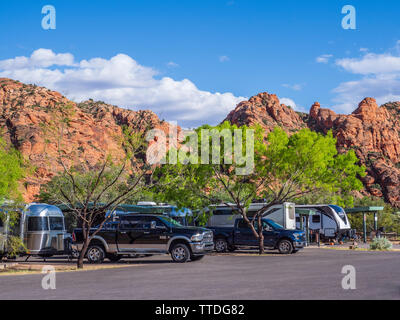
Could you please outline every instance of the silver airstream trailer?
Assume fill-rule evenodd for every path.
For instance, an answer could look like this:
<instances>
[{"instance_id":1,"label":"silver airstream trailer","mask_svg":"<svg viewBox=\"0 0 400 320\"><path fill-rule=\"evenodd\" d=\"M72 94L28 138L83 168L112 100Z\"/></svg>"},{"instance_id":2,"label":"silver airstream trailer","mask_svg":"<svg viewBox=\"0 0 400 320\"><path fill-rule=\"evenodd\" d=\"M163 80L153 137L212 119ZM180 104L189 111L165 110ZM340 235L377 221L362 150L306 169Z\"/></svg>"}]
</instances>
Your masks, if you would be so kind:
<instances>
[{"instance_id":1,"label":"silver airstream trailer","mask_svg":"<svg viewBox=\"0 0 400 320\"><path fill-rule=\"evenodd\" d=\"M68 251L68 241L70 236L66 231L63 213L58 207L46 204L33 203L26 206L22 212L20 224L20 233L21 239L26 247L28 255L37 255L47 257L59 254L66 254Z\"/></svg>"}]
</instances>

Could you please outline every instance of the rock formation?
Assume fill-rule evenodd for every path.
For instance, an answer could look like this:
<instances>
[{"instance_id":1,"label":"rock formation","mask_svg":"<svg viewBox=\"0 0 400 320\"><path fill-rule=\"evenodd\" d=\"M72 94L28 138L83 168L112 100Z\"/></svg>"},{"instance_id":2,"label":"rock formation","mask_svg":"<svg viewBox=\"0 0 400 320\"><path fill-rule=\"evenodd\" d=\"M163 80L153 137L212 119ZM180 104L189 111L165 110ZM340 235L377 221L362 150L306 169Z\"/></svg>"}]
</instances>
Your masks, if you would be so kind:
<instances>
[{"instance_id":1,"label":"rock formation","mask_svg":"<svg viewBox=\"0 0 400 320\"><path fill-rule=\"evenodd\" d=\"M334 111L324 108L317 102L312 105L309 114L297 113L291 109L281 104L276 96L266 93L262 93L238 105L225 119L238 125L259 123L268 133L276 126L281 126L286 132L291 133L306 127L316 131L325 133L331 129L337 140L337 146L340 153L351 149L355 151L361 163L367 167L367 175L363 180L365 187L364 194L383 197L394 206L400 207L400 102L388 103L379 107L374 98L365 98L351 115L336 114Z\"/></svg>"},{"instance_id":2,"label":"rock formation","mask_svg":"<svg viewBox=\"0 0 400 320\"><path fill-rule=\"evenodd\" d=\"M57 92L51 91L45 88L23 84L17 81L2 78L0 82L0 122L1 134L6 141L20 151L32 169L24 181L22 193L26 201L33 201L40 189L40 185L48 181L56 174L63 170L58 160L61 153L67 166L87 161L93 165L104 159L109 154L116 163L126 157L128 137L131 132L141 132L153 128L162 129L166 134L169 129L169 123L160 120L152 111L133 111L90 100L79 104L72 102Z\"/></svg>"}]
</instances>

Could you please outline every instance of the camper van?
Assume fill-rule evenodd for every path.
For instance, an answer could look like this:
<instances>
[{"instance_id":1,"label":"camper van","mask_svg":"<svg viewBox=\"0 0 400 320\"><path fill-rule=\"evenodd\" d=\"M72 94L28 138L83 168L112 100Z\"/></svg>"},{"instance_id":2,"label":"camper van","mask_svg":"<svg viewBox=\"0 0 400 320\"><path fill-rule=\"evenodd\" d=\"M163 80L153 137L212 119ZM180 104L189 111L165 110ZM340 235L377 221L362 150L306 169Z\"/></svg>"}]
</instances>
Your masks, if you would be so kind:
<instances>
[{"instance_id":1,"label":"camper van","mask_svg":"<svg viewBox=\"0 0 400 320\"><path fill-rule=\"evenodd\" d=\"M281 225L287 230L296 230L295 209L295 203L285 203L272 206L263 214L263 218L269 219ZM209 218L207 226L212 227L230 227L234 225L236 219L241 217L240 213L232 209L236 206L232 203L231 207L227 205L220 205L212 207L213 214ZM252 217L259 210L267 204L263 203L253 203L249 206L248 213L248 217Z\"/></svg>"},{"instance_id":2,"label":"camper van","mask_svg":"<svg viewBox=\"0 0 400 320\"><path fill-rule=\"evenodd\" d=\"M351 226L346 213L344 209L339 206L333 205L327 205L324 204L320 205L296 205L295 208L298 209L307 209L313 211L313 214L308 217L309 221L309 228L314 234L319 231L319 233L321 240L340 239L342 235L348 232L351 228ZM296 227L300 229L300 215L296 212Z\"/></svg>"}]
</instances>

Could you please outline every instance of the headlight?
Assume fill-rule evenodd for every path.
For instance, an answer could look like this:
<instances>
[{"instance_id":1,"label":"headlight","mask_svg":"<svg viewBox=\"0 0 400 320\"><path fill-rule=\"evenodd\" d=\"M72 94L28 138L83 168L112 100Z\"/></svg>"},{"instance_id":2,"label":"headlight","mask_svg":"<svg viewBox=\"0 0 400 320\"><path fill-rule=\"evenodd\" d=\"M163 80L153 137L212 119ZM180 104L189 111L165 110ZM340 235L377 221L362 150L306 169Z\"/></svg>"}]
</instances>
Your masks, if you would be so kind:
<instances>
[{"instance_id":1,"label":"headlight","mask_svg":"<svg viewBox=\"0 0 400 320\"><path fill-rule=\"evenodd\" d=\"M294 234L295 239L297 239L297 240L301 238L302 235L299 233L295 233L297 234Z\"/></svg>"},{"instance_id":2,"label":"headlight","mask_svg":"<svg viewBox=\"0 0 400 320\"><path fill-rule=\"evenodd\" d=\"M191 237L191 241L198 242L203 240L203 236L205 235L202 234L196 234Z\"/></svg>"}]
</instances>

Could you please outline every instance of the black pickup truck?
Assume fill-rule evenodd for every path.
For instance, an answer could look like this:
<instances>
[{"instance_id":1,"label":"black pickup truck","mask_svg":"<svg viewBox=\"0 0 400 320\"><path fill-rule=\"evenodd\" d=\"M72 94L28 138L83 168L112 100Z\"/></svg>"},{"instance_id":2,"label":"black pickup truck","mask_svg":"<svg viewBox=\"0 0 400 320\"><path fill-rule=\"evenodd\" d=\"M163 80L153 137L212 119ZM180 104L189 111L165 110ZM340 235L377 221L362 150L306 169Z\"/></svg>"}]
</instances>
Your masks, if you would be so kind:
<instances>
[{"instance_id":1,"label":"black pickup truck","mask_svg":"<svg viewBox=\"0 0 400 320\"><path fill-rule=\"evenodd\" d=\"M280 253L285 254L295 253L306 245L306 240L304 231L298 230L287 230L272 220L263 218L262 220L263 226L264 244L266 248L273 250L278 249ZM237 218L233 227L207 227L214 232L215 251L219 252L232 251L239 247L258 247L259 244L252 231L244 219ZM255 222L255 227L257 231L257 222Z\"/></svg>"},{"instance_id":2,"label":"black pickup truck","mask_svg":"<svg viewBox=\"0 0 400 320\"><path fill-rule=\"evenodd\" d=\"M120 216L118 222L109 222L94 236L89 245L87 252L87 258L90 263L100 263L106 258L112 261L118 261L123 257L140 255L167 254L171 254L172 259L176 262L183 262L200 260L205 254L210 252L214 249L213 236L213 232L205 228L193 227L184 227L173 219L165 216L153 215L137 214L133 215ZM73 238L76 246L80 249L83 243L83 236L81 228L75 228L73 234Z\"/></svg>"}]
</instances>

